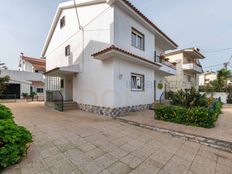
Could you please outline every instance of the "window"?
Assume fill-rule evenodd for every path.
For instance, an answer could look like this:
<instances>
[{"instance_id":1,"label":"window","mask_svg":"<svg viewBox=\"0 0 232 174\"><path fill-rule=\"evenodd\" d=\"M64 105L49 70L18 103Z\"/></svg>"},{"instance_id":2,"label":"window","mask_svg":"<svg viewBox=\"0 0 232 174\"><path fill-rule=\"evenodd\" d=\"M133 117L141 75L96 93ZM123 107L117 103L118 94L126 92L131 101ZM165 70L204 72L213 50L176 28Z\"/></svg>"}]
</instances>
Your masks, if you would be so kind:
<instances>
[{"instance_id":1,"label":"window","mask_svg":"<svg viewBox=\"0 0 232 174\"><path fill-rule=\"evenodd\" d=\"M144 91L144 75L141 75L132 73L131 76L131 90L134 91Z\"/></svg>"},{"instance_id":2,"label":"window","mask_svg":"<svg viewBox=\"0 0 232 174\"><path fill-rule=\"evenodd\" d=\"M189 75L187 75L187 78L188 82L191 82L191 76Z\"/></svg>"},{"instance_id":3,"label":"window","mask_svg":"<svg viewBox=\"0 0 232 174\"><path fill-rule=\"evenodd\" d=\"M64 79L61 79L60 84L60 88L63 89L64 87Z\"/></svg>"},{"instance_id":4,"label":"window","mask_svg":"<svg viewBox=\"0 0 232 174\"><path fill-rule=\"evenodd\" d=\"M144 50L144 35L136 30L132 28L131 37L132 46L133 46L142 50Z\"/></svg>"},{"instance_id":5,"label":"window","mask_svg":"<svg viewBox=\"0 0 232 174\"><path fill-rule=\"evenodd\" d=\"M43 93L43 88L37 88L37 93Z\"/></svg>"},{"instance_id":6,"label":"window","mask_svg":"<svg viewBox=\"0 0 232 174\"><path fill-rule=\"evenodd\" d=\"M65 16L63 16L60 21L60 28L63 28L65 25Z\"/></svg>"},{"instance_id":7,"label":"window","mask_svg":"<svg viewBox=\"0 0 232 174\"><path fill-rule=\"evenodd\" d=\"M70 49L70 45L69 45L65 47L65 56L70 56L71 52Z\"/></svg>"}]
</instances>

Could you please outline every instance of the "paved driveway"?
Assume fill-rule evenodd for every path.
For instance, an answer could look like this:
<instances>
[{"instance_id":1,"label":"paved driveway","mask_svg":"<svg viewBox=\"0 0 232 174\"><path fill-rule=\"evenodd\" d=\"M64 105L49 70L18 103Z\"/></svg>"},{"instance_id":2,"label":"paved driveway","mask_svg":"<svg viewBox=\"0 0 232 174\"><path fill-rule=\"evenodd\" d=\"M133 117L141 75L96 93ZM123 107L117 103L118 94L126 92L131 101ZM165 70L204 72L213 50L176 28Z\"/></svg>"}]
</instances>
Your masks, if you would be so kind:
<instances>
[{"instance_id":1,"label":"paved driveway","mask_svg":"<svg viewBox=\"0 0 232 174\"><path fill-rule=\"evenodd\" d=\"M51 173L60 174L77 174L81 173L88 174L124 174L128 173L133 174L157 174L166 174L170 173L177 174L215 174L213 173L222 174L232 174L232 154L221 151L188 141L168 135L125 124L110 118L95 115L80 111L72 111L61 113L44 108L43 104L39 103L15 103L11 104L7 104L14 112L17 123L25 126L33 132L34 141L30 148L27 156L18 164L4 171L4 173L15 173L32 174L36 173L47 174Z\"/></svg>"}]
</instances>

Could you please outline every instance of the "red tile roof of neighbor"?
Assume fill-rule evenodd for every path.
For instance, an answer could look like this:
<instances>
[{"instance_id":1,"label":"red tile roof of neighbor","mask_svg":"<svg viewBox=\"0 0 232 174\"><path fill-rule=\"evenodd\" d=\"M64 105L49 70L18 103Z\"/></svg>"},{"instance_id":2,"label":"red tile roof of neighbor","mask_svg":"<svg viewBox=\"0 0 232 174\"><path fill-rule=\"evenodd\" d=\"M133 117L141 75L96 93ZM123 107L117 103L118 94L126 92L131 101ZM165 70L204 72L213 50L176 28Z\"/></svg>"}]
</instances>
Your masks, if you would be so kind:
<instances>
[{"instance_id":1,"label":"red tile roof of neighbor","mask_svg":"<svg viewBox=\"0 0 232 174\"><path fill-rule=\"evenodd\" d=\"M124 50L119 48L114 45L113 45L109 47L96 53L92 54L93 57L95 57L103 54L108 52L112 50L115 50L133 57L139 60L141 60L145 62L149 63L153 65L159 66L160 67L161 65L155 62L151 61L139 56Z\"/></svg>"},{"instance_id":2,"label":"red tile roof of neighbor","mask_svg":"<svg viewBox=\"0 0 232 174\"><path fill-rule=\"evenodd\" d=\"M36 58L34 58L26 56L21 56L22 59L30 63L34 66L36 70L40 70L45 71L46 67L45 68L46 64L46 59Z\"/></svg>"},{"instance_id":3,"label":"red tile roof of neighbor","mask_svg":"<svg viewBox=\"0 0 232 174\"><path fill-rule=\"evenodd\" d=\"M44 82L40 81L31 81L33 86L44 86Z\"/></svg>"},{"instance_id":4,"label":"red tile roof of neighbor","mask_svg":"<svg viewBox=\"0 0 232 174\"><path fill-rule=\"evenodd\" d=\"M45 59L38 58L34 58L26 56L22 56L22 59L29 62L33 64L40 64L45 65L46 61Z\"/></svg>"},{"instance_id":5,"label":"red tile roof of neighbor","mask_svg":"<svg viewBox=\"0 0 232 174\"><path fill-rule=\"evenodd\" d=\"M170 38L162 31L148 18L139 10L131 3L127 0L121 0L124 2L135 12L147 22L156 30L160 33L168 40L174 45L176 46L174 47L178 47L178 45Z\"/></svg>"}]
</instances>

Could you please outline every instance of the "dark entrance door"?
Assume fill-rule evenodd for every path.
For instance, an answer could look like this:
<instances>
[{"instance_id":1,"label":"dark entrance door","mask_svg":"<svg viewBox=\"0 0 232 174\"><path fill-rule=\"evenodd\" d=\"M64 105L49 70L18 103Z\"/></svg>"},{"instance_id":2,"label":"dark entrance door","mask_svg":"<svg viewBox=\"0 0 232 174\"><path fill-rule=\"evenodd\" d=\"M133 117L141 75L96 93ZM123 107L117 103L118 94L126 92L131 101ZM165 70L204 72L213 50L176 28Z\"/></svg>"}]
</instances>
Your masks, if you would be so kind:
<instances>
[{"instance_id":1,"label":"dark entrance door","mask_svg":"<svg viewBox=\"0 0 232 174\"><path fill-rule=\"evenodd\" d=\"M154 80L154 101L156 101L156 80Z\"/></svg>"},{"instance_id":2,"label":"dark entrance door","mask_svg":"<svg viewBox=\"0 0 232 174\"><path fill-rule=\"evenodd\" d=\"M20 99L20 84L8 84L7 87L8 88L4 91L2 96L0 97L3 99L15 99L15 97L18 99Z\"/></svg>"}]
</instances>

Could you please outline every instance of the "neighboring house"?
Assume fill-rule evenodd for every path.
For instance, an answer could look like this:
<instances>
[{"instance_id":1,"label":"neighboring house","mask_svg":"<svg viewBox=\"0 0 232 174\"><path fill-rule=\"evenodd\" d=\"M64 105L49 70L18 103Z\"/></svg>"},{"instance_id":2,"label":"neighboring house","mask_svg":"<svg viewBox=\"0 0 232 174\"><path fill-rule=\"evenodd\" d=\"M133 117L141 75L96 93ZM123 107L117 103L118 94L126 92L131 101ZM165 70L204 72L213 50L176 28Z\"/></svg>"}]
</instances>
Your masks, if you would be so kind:
<instances>
[{"instance_id":1,"label":"neighboring house","mask_svg":"<svg viewBox=\"0 0 232 174\"><path fill-rule=\"evenodd\" d=\"M195 48L187 48L189 49L184 49L172 52L165 54L165 58L169 59L170 62L176 63L177 72L175 76L170 76L166 78L169 84L168 86L169 90L175 91L180 90L184 90L194 88L198 90L199 88L199 75L203 73L203 69L200 63L200 59L204 59L205 57L200 53L199 49Z\"/></svg>"},{"instance_id":2,"label":"neighboring house","mask_svg":"<svg viewBox=\"0 0 232 174\"><path fill-rule=\"evenodd\" d=\"M208 71L204 73L199 76L199 84L200 86L204 86L208 84L212 81L213 81L217 79L217 73L212 71Z\"/></svg>"},{"instance_id":3,"label":"neighboring house","mask_svg":"<svg viewBox=\"0 0 232 174\"><path fill-rule=\"evenodd\" d=\"M176 71L174 65L167 61L158 59L160 54L168 50L176 49L177 45L151 21L146 17L127 0L81 0L77 5L77 10L81 26L79 26L73 1L66 2L59 5L58 9L53 22L42 52L42 57L46 58L46 89L50 96L52 92L60 91L65 101L75 101L78 105L79 109L100 114L115 116L120 115L126 112L145 109L149 107L155 100L159 100L165 89L165 76L170 75L175 75Z\"/></svg>"},{"instance_id":4,"label":"neighboring house","mask_svg":"<svg viewBox=\"0 0 232 174\"><path fill-rule=\"evenodd\" d=\"M46 61L45 59L28 57L29 56L25 56L24 57L23 52L20 57L19 66L19 71L27 72L31 72L37 74L38 74L39 78L31 79L28 80L32 82L30 89L30 92L28 93L34 92L39 96L40 100L44 100L45 84L44 80L46 80L43 77L43 73L45 73L46 69Z\"/></svg>"},{"instance_id":5,"label":"neighboring house","mask_svg":"<svg viewBox=\"0 0 232 174\"><path fill-rule=\"evenodd\" d=\"M33 92L37 93L39 100L44 100L44 88L45 84L44 83L43 72L45 72L45 61L46 60L42 59L33 58L21 55L20 57L19 66L19 70L0 70L0 77L9 76L10 80L6 90L1 98L14 98L16 97L18 99L22 98L22 94L25 93L29 94Z\"/></svg>"},{"instance_id":6,"label":"neighboring house","mask_svg":"<svg viewBox=\"0 0 232 174\"><path fill-rule=\"evenodd\" d=\"M31 58L33 57L24 56L23 53L20 57L19 66L19 71L23 71L30 72L39 73L43 74L46 70L46 61L45 59Z\"/></svg>"}]
</instances>

